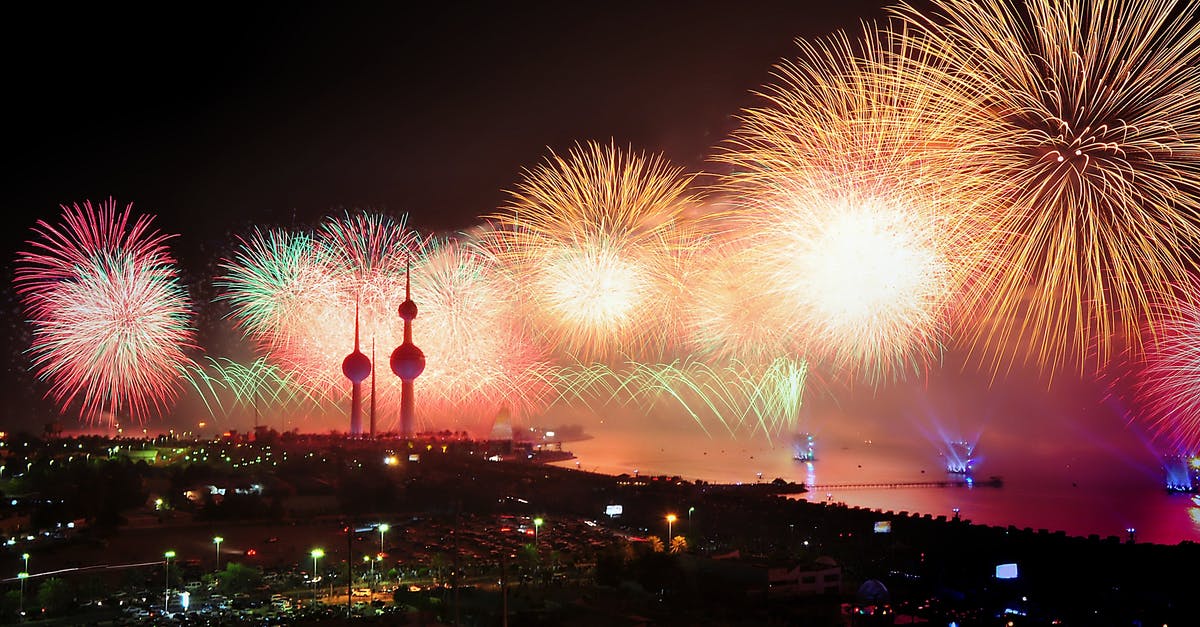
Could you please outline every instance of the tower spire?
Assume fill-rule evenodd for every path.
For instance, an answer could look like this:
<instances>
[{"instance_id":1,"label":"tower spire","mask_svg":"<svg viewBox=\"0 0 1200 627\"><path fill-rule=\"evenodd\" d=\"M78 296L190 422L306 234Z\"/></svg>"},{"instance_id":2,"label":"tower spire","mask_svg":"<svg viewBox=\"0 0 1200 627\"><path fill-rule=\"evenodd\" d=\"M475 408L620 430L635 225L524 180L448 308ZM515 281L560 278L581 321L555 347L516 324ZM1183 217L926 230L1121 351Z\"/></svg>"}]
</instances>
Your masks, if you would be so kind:
<instances>
[{"instance_id":1,"label":"tower spire","mask_svg":"<svg viewBox=\"0 0 1200 627\"><path fill-rule=\"evenodd\" d=\"M354 352L360 352L360 341L359 337L360 327L360 297L356 295L355 325L354 342Z\"/></svg>"},{"instance_id":2,"label":"tower spire","mask_svg":"<svg viewBox=\"0 0 1200 627\"><path fill-rule=\"evenodd\" d=\"M373 439L376 437L376 377L372 372L371 380L370 401L371 403L369 421L369 430L370 438ZM371 360L373 364L375 360L375 338L373 334L372 339L372 347Z\"/></svg>"}]
</instances>

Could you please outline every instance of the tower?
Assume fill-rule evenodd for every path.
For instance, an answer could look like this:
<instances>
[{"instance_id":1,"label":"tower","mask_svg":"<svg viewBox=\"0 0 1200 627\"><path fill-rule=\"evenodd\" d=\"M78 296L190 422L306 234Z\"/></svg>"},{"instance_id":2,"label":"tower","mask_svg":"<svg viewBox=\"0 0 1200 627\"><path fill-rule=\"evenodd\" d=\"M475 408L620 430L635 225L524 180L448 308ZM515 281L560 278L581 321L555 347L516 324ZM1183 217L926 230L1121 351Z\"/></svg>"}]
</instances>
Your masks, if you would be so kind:
<instances>
[{"instance_id":1,"label":"tower","mask_svg":"<svg viewBox=\"0 0 1200 627\"><path fill-rule=\"evenodd\" d=\"M352 401L349 433L353 437L361 436L362 432L361 401L361 383L372 373L372 364L370 359L360 351L359 340L359 307L356 301L354 349L343 361L342 368L344 375L352 382Z\"/></svg>"},{"instance_id":2,"label":"tower","mask_svg":"<svg viewBox=\"0 0 1200 627\"><path fill-rule=\"evenodd\" d=\"M400 432L401 437L411 437L414 432L414 381L423 371L426 363L424 354L412 341L412 321L417 317L418 308L411 298L411 261L406 270L406 299L398 308L398 314L404 321L404 342L394 350L390 358L391 370L402 380L401 401Z\"/></svg>"},{"instance_id":3,"label":"tower","mask_svg":"<svg viewBox=\"0 0 1200 627\"><path fill-rule=\"evenodd\" d=\"M376 377L372 375L371 382L371 403L369 425L369 437L374 440L376 436L376 406L377 402L376 395ZM371 359L373 364L376 358L375 351L375 338L372 336L372 350Z\"/></svg>"}]
</instances>

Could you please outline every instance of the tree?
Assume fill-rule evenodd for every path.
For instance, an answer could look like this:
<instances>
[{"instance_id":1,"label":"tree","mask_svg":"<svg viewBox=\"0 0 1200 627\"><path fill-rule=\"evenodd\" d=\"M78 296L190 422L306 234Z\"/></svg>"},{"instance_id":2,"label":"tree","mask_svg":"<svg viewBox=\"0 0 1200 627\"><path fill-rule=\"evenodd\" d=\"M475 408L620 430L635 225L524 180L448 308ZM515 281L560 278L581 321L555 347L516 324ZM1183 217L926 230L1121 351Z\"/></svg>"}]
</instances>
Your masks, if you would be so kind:
<instances>
[{"instance_id":1,"label":"tree","mask_svg":"<svg viewBox=\"0 0 1200 627\"><path fill-rule=\"evenodd\" d=\"M258 569L235 562L226 563L225 569L218 574L219 586L223 594L229 595L241 593L247 593L253 590L262 583L262 572Z\"/></svg>"},{"instance_id":2,"label":"tree","mask_svg":"<svg viewBox=\"0 0 1200 627\"><path fill-rule=\"evenodd\" d=\"M680 534L671 539L670 549L670 553L682 553L687 551L688 546L686 538Z\"/></svg>"},{"instance_id":3,"label":"tree","mask_svg":"<svg viewBox=\"0 0 1200 627\"><path fill-rule=\"evenodd\" d=\"M46 613L51 616L56 616L69 613L74 605L74 592L69 584L61 579L53 577L43 582L38 588L37 597L37 602L40 607L45 609Z\"/></svg>"},{"instance_id":4,"label":"tree","mask_svg":"<svg viewBox=\"0 0 1200 627\"><path fill-rule=\"evenodd\" d=\"M652 552L656 553L660 553L664 551L664 544L661 538L657 536L650 536L647 538Z\"/></svg>"},{"instance_id":5,"label":"tree","mask_svg":"<svg viewBox=\"0 0 1200 627\"><path fill-rule=\"evenodd\" d=\"M443 571L450 561L448 557L445 553L439 552L432 555L430 559L430 569L436 572L435 582L441 582Z\"/></svg>"},{"instance_id":6,"label":"tree","mask_svg":"<svg viewBox=\"0 0 1200 627\"><path fill-rule=\"evenodd\" d=\"M18 611L20 604L20 589L13 589L5 592L0 598L0 623L9 624L18 622Z\"/></svg>"}]
</instances>

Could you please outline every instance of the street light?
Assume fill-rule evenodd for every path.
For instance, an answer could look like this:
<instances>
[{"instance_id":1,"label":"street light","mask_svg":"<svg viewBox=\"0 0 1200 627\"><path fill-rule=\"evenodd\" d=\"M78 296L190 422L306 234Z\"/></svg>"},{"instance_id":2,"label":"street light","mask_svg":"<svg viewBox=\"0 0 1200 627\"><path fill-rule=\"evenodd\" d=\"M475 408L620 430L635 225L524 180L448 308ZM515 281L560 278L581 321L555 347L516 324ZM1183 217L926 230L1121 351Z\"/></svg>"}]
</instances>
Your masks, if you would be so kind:
<instances>
[{"instance_id":1,"label":"street light","mask_svg":"<svg viewBox=\"0 0 1200 627\"><path fill-rule=\"evenodd\" d=\"M218 573L220 570L219 566L220 546L221 542L223 542L223 537L219 536L215 536L213 539L216 549L215 555L216 559L216 569Z\"/></svg>"},{"instance_id":2,"label":"street light","mask_svg":"<svg viewBox=\"0 0 1200 627\"><path fill-rule=\"evenodd\" d=\"M29 553L23 553L22 558L24 562L24 566L23 571L17 574L20 581L21 586L19 604L19 610L22 622L24 617L23 606L23 600L25 583L25 579L28 578L28 562L30 557Z\"/></svg>"},{"instance_id":3,"label":"street light","mask_svg":"<svg viewBox=\"0 0 1200 627\"><path fill-rule=\"evenodd\" d=\"M169 550L164 553L165 565L164 604L164 615L169 609L169 560L177 555L174 550Z\"/></svg>"},{"instance_id":4,"label":"street light","mask_svg":"<svg viewBox=\"0 0 1200 627\"><path fill-rule=\"evenodd\" d=\"M310 553L313 560L313 574L311 578L313 583L313 593L314 605L316 604L317 596L316 579L318 559L325 556L322 548L315 548Z\"/></svg>"},{"instance_id":5,"label":"street light","mask_svg":"<svg viewBox=\"0 0 1200 627\"><path fill-rule=\"evenodd\" d=\"M29 576L28 572L23 571L17 574L21 585L20 589L19 608L20 621L24 621L23 599L24 593L25 581Z\"/></svg>"},{"instance_id":6,"label":"street light","mask_svg":"<svg viewBox=\"0 0 1200 627\"><path fill-rule=\"evenodd\" d=\"M536 517L538 518L534 518L533 522L535 530L535 551L538 547L538 532L540 528L544 523L544 520L540 517Z\"/></svg>"},{"instance_id":7,"label":"street light","mask_svg":"<svg viewBox=\"0 0 1200 627\"><path fill-rule=\"evenodd\" d=\"M689 508L688 512L689 524L689 533L692 533L691 527L692 525L692 515L696 508L693 506Z\"/></svg>"},{"instance_id":8,"label":"street light","mask_svg":"<svg viewBox=\"0 0 1200 627\"><path fill-rule=\"evenodd\" d=\"M668 523L668 544L670 543L672 534L673 524L677 519L676 515L672 513L667 515L666 519Z\"/></svg>"},{"instance_id":9,"label":"street light","mask_svg":"<svg viewBox=\"0 0 1200 627\"><path fill-rule=\"evenodd\" d=\"M384 534L390 529L390 525L386 523L382 523L378 525L378 529L380 533L380 551L381 553L385 551L384 542Z\"/></svg>"}]
</instances>

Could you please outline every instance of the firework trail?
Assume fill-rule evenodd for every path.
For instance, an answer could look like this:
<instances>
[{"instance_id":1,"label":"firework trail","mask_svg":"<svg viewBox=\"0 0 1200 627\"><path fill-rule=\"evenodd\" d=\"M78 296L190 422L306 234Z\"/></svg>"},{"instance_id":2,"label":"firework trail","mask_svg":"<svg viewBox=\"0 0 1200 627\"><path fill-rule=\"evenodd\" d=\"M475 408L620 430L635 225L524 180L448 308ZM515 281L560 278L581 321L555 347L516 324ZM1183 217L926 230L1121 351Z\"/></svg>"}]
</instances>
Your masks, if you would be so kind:
<instances>
[{"instance_id":1,"label":"firework trail","mask_svg":"<svg viewBox=\"0 0 1200 627\"><path fill-rule=\"evenodd\" d=\"M742 125L718 159L733 168L724 186L741 206L747 276L755 276L756 288L772 297L759 300L773 310L766 319L779 319L775 336L796 338L792 354L802 354L828 368L878 382L923 369L938 360L948 336L955 291L985 255L978 242L978 182L943 149L961 143L964 130L944 122L950 115L939 95L908 75L923 73L922 56L888 30L868 27L859 41L842 34L817 43L801 42L798 59L777 66L778 83L763 94L766 105L743 112ZM779 305L787 308L780 320Z\"/></svg>"},{"instance_id":2,"label":"firework trail","mask_svg":"<svg viewBox=\"0 0 1200 627\"><path fill-rule=\"evenodd\" d=\"M1126 344L1135 354L1144 346L1144 317L1154 314L1151 297L1182 281L1194 262L1189 257L1200 239L1200 194L1200 27L1195 3L1169 0L1023 0L933 0L934 10L927 16L908 5L897 10L912 46L921 49L930 69L913 77L938 92L948 109L962 116L958 124L978 129L950 151L983 175L995 210L993 271L971 290L974 350L997 371L1021 360L1036 362L1044 370L1105 365L1115 348Z\"/></svg>"},{"instance_id":3,"label":"firework trail","mask_svg":"<svg viewBox=\"0 0 1200 627\"><path fill-rule=\"evenodd\" d=\"M18 254L14 283L34 330L30 355L40 378L50 383L50 393L64 413L77 402L79 417L87 422L114 421L124 414L141 423L152 411L165 411L178 396L177 379L181 370L192 363L185 351L194 347L194 332L190 325L192 308L165 242L172 237L150 229L153 217L144 215L131 221L132 203L121 212L111 198L95 208L89 201L63 208L61 223L53 225L40 220L33 229L35 238L28 242L29 249Z\"/></svg>"},{"instance_id":4,"label":"firework trail","mask_svg":"<svg viewBox=\"0 0 1200 627\"><path fill-rule=\"evenodd\" d=\"M230 359L206 357L202 363L192 364L185 368L183 377L193 388L213 416L220 414L227 417L233 410L253 408L270 408L286 410L303 406L311 407L332 406L333 399L314 395L298 376L270 363L265 357L260 357L247 364L240 363Z\"/></svg>"},{"instance_id":5,"label":"firework trail","mask_svg":"<svg viewBox=\"0 0 1200 627\"><path fill-rule=\"evenodd\" d=\"M697 199L687 192L692 179L657 156L641 155L595 144L575 148L565 156L552 154L546 163L526 172L508 206L492 217L497 228L490 235L487 248L513 275L523 277L521 298L548 343L563 353L583 360L610 359L622 353L657 353L673 339L666 336L680 328L671 305L680 293L682 260L694 240L683 224L684 214L696 206Z\"/></svg>"},{"instance_id":6,"label":"firework trail","mask_svg":"<svg viewBox=\"0 0 1200 627\"><path fill-rule=\"evenodd\" d=\"M557 385L557 401L565 404L582 403L593 406L616 402L648 411L669 407L681 410L707 433L714 422L732 435L761 433L770 438L796 429L808 376L808 367L805 361L782 357L763 363L749 363L733 360L716 365L692 359L677 360L669 363L627 362L617 367L602 363L579 363L561 367L554 371L553 380Z\"/></svg>"}]
</instances>

